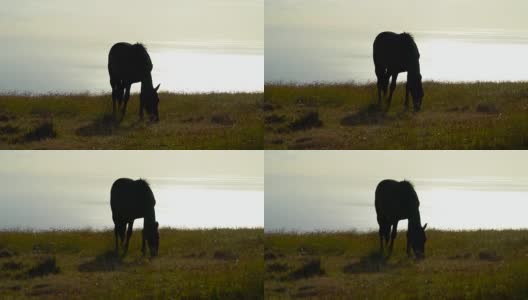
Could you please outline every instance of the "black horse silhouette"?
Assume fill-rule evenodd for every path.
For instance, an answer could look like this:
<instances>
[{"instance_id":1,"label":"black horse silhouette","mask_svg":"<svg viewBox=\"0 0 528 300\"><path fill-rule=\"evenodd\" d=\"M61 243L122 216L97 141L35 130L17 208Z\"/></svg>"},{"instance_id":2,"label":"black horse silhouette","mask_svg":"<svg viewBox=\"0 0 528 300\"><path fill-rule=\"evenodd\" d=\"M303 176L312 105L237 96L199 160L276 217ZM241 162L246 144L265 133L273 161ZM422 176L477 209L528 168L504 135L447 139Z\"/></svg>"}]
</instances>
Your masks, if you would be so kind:
<instances>
[{"instance_id":1,"label":"black horse silhouette","mask_svg":"<svg viewBox=\"0 0 528 300\"><path fill-rule=\"evenodd\" d=\"M373 56L375 67L375 71L377 78L378 104L381 104L381 92L383 89L383 95L386 95L390 77L392 76L389 95L387 101L389 108L399 72L407 72L407 77L405 103L405 108L408 109L409 91L413 98L413 105L414 111L420 111L424 94L422 85L419 60L420 56L418 49L413 37L408 33L397 34L392 32L382 32L376 38L373 45Z\"/></svg>"},{"instance_id":2,"label":"black horse silhouette","mask_svg":"<svg viewBox=\"0 0 528 300\"><path fill-rule=\"evenodd\" d=\"M425 246L426 238L425 231L427 224L422 227L421 224L419 209L419 200L416 192L411 182L405 180L400 182L388 179L380 182L377 187L375 193L375 205L379 227L380 247L380 252L384 253L384 244L383 239L387 245L390 234L389 257L392 252L394 240L397 234L397 227L399 220L408 219L407 242L407 253L409 256L411 247L416 257L420 259L425 257Z\"/></svg>"},{"instance_id":3,"label":"black horse silhouette","mask_svg":"<svg viewBox=\"0 0 528 300\"><path fill-rule=\"evenodd\" d=\"M108 57L108 69L110 77L110 84L112 88L113 113L115 118L116 108L116 100L117 100L124 116L130 95L130 88L133 83L141 82L140 104L139 115L142 120L144 108L151 117L149 119L159 121L158 107L159 99L157 92L160 85L155 88L153 86L151 74L153 66L149 55L143 45L139 43L133 45L128 43L120 42L111 47Z\"/></svg>"},{"instance_id":4,"label":"black horse silhouette","mask_svg":"<svg viewBox=\"0 0 528 300\"><path fill-rule=\"evenodd\" d=\"M115 241L115 250L118 254L118 237L121 241L122 245L124 241L124 254L126 254L133 227L134 220L138 218L144 218L144 224L142 234L142 253L145 254L145 241L147 241L151 256L157 256L159 245L159 233L158 229L159 225L155 218L155 212L154 207L156 203L153 193L148 183L144 179L135 180L124 178L120 178L113 183L111 190L111 199L110 201L114 225ZM125 242L125 230L127 234Z\"/></svg>"}]
</instances>

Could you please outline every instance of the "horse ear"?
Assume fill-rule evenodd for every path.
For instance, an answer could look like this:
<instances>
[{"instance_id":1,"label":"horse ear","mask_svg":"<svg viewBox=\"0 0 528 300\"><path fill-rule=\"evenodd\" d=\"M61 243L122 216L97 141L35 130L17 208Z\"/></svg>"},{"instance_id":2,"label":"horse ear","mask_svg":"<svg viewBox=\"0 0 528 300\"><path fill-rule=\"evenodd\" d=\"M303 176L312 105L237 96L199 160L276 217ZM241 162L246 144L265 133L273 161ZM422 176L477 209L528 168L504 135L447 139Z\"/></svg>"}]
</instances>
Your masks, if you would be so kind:
<instances>
[{"instance_id":1,"label":"horse ear","mask_svg":"<svg viewBox=\"0 0 528 300\"><path fill-rule=\"evenodd\" d=\"M423 230L425 230L427 226L427 222L423 227Z\"/></svg>"},{"instance_id":2,"label":"horse ear","mask_svg":"<svg viewBox=\"0 0 528 300\"><path fill-rule=\"evenodd\" d=\"M160 85L159 83L155 89L156 93L157 92L160 86Z\"/></svg>"}]
</instances>

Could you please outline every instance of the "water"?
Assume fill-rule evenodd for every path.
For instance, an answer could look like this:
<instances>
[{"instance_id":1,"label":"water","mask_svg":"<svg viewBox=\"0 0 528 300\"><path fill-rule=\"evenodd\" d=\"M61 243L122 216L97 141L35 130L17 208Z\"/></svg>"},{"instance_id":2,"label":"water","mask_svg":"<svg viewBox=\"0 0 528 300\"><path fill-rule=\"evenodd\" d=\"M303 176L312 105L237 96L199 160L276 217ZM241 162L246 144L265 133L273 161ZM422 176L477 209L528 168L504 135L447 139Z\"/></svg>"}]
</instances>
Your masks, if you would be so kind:
<instances>
[{"instance_id":1,"label":"water","mask_svg":"<svg viewBox=\"0 0 528 300\"><path fill-rule=\"evenodd\" d=\"M49 229L71 229L88 228L101 229L113 227L110 206L110 188L115 178L76 178L56 176L52 177L24 177L23 178L13 177L2 183L2 200L0 204L0 229L10 229L14 228L44 230ZM263 201L262 182L257 178L221 178L199 179L155 178L149 180L157 202L155 207L157 219L162 227L190 228L239 227L263 227ZM135 226L142 228L142 220L137 220ZM231 183L235 179L236 187Z\"/></svg>"},{"instance_id":2,"label":"water","mask_svg":"<svg viewBox=\"0 0 528 300\"><path fill-rule=\"evenodd\" d=\"M372 55L372 45L376 35L383 31L408 32L413 34L421 54L420 63L424 80L448 81L523 81L528 79L526 72L528 61L524 57L528 49L527 17L522 13L528 8L527 1L509 0L507 6L491 0L480 1L474 0L459 1L449 0L440 2L432 0L401 0L397 2L386 0L373 1L321 0L268 0L265 6L265 82L281 81L306 83L318 81L325 82L351 82L365 83L376 81ZM405 74L400 74L400 81L406 80Z\"/></svg>"},{"instance_id":3,"label":"water","mask_svg":"<svg viewBox=\"0 0 528 300\"><path fill-rule=\"evenodd\" d=\"M111 91L107 66L107 56L112 43L98 42L90 43L44 42L14 39L5 41L4 53L0 58L0 92L60 93L85 92L99 93ZM262 43L257 41L248 45L239 45L226 42L195 43L185 42L153 42L145 41L154 66L152 75L155 85L161 83L160 91L187 92L254 92L263 90L263 64ZM132 92L139 92L140 84L133 84Z\"/></svg>"},{"instance_id":4,"label":"water","mask_svg":"<svg viewBox=\"0 0 528 300\"><path fill-rule=\"evenodd\" d=\"M502 229L528 229L528 220L525 213L528 208L528 175L526 167L526 155L521 151L383 151L292 151L283 153L266 153L265 200L265 231L290 230L299 231L344 230L369 231L378 229L374 204L374 195L377 184L383 179L392 178L400 180L408 179L413 182L420 201L421 220L431 228L451 230ZM399 228L406 228L407 221L400 221Z\"/></svg>"},{"instance_id":5,"label":"water","mask_svg":"<svg viewBox=\"0 0 528 300\"><path fill-rule=\"evenodd\" d=\"M265 220L265 227L267 231L285 230L306 231L333 230L346 230L369 231L378 229L374 204L374 192L379 179L342 185L335 183L327 182L322 178L284 178L278 177L270 179L267 176L265 200L266 205ZM525 213L528 208L528 181L520 182L507 178L495 179L477 179L468 186L463 186L464 180L460 178L459 182L443 181L439 179L413 179L420 201L421 221L436 229L457 230L528 228L528 222ZM406 228L407 221L401 221L398 228Z\"/></svg>"},{"instance_id":6,"label":"water","mask_svg":"<svg viewBox=\"0 0 528 300\"><path fill-rule=\"evenodd\" d=\"M25 93L43 93L110 92L109 77L107 69L108 52L114 43L123 41L132 43L141 42L146 45L154 66L152 73L154 84L161 83L161 91L184 92L248 92L263 91L264 62L263 47L263 0L210 0L178 1L160 0L131 2L122 0L108 1L96 0L84 3L64 0L50 0L44 4L29 0L6 2L0 7L0 41L2 48L0 55L0 93L12 92ZM132 86L133 92L139 92L139 83Z\"/></svg>"},{"instance_id":7,"label":"water","mask_svg":"<svg viewBox=\"0 0 528 300\"><path fill-rule=\"evenodd\" d=\"M113 228L110 205L110 190L115 179L123 177L147 179L156 199L156 217L162 227L193 228L212 228L263 227L264 193L262 170L263 153L255 151L1 151L0 156L0 208L0 230L17 228L40 230L53 229ZM143 221L139 219L134 225L141 229Z\"/></svg>"},{"instance_id":8,"label":"water","mask_svg":"<svg viewBox=\"0 0 528 300\"><path fill-rule=\"evenodd\" d=\"M266 82L279 81L308 83L318 81L337 82L352 81L360 83L376 82L372 57L372 44L378 32L364 32L346 31L272 28L266 30L266 45L265 78ZM420 51L421 72L424 80L447 81L522 81L528 79L526 72L528 61L524 57L528 50L528 33L518 32L456 32L412 31ZM405 74L400 74L400 80L406 80Z\"/></svg>"}]
</instances>

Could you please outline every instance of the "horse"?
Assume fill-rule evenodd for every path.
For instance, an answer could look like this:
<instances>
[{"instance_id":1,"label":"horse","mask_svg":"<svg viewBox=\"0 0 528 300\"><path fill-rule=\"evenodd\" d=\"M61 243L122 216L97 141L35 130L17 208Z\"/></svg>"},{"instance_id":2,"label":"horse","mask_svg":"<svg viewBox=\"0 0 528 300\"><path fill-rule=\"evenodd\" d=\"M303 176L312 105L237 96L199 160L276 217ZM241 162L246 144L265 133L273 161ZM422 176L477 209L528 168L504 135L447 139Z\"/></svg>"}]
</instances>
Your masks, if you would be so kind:
<instances>
[{"instance_id":1,"label":"horse","mask_svg":"<svg viewBox=\"0 0 528 300\"><path fill-rule=\"evenodd\" d=\"M145 241L147 241L151 256L157 256L159 247L159 225L155 218L155 212L154 207L156 203L153 193L147 181L142 179L136 180L125 178L120 178L115 181L111 188L111 197L110 202L112 213L112 218L114 223L115 245L115 252L118 253L118 238L123 246L124 241L124 251L123 255L127 254L129 241L132 234L134 220L138 218L144 218L144 224L142 232L142 252L145 256ZM126 241L125 238L125 230L126 232Z\"/></svg>"},{"instance_id":2,"label":"horse","mask_svg":"<svg viewBox=\"0 0 528 300\"><path fill-rule=\"evenodd\" d=\"M151 74L153 66L149 55L143 45L139 43L133 44L121 42L113 45L109 51L108 60L108 70L110 77L110 84L112 88L112 97L113 111L114 119L116 112L116 100L121 109L123 117L126 111L127 103L130 96L130 88L133 83L141 82L141 86L139 116L142 120L144 108L150 116L150 121L159 121L158 105L159 103L158 91L160 84L155 88L153 86Z\"/></svg>"},{"instance_id":3,"label":"horse","mask_svg":"<svg viewBox=\"0 0 528 300\"><path fill-rule=\"evenodd\" d=\"M384 253L384 246L383 239L387 245L390 234L389 257L392 252L394 240L397 234L397 227L399 220L408 219L407 242L407 256L411 255L410 249L411 247L417 259L423 259L425 256L425 246L426 238L425 231L427 224L422 227L421 224L419 209L419 200L416 192L411 182L405 180L399 182L394 180L386 179L379 183L375 191L375 206L377 217L377 221L379 225L380 253Z\"/></svg>"},{"instance_id":4,"label":"horse","mask_svg":"<svg viewBox=\"0 0 528 300\"><path fill-rule=\"evenodd\" d=\"M389 108L396 85L398 74L402 72L407 72L407 77L405 101L405 109L408 110L409 91L413 99L413 107L415 112L420 111L422 102L424 95L422 84L422 79L419 62L420 54L417 46L412 35L408 33L403 33L399 34L392 32L383 32L377 35L373 44L373 57L377 79L378 105L381 105L381 92L383 89L383 95L386 95L390 77L392 77L390 88L390 92L387 101L387 109Z\"/></svg>"}]
</instances>

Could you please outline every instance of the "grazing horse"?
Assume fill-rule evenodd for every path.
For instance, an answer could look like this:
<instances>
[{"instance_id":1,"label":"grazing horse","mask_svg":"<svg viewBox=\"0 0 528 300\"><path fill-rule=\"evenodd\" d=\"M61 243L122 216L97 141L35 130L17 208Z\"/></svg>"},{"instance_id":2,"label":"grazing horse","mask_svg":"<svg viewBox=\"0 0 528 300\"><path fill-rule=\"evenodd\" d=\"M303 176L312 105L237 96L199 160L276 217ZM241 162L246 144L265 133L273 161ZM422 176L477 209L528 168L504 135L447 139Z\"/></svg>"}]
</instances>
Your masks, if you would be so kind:
<instances>
[{"instance_id":1,"label":"grazing horse","mask_svg":"<svg viewBox=\"0 0 528 300\"><path fill-rule=\"evenodd\" d=\"M408 181L398 181L386 179L380 182L377 186L375 193L375 207L377 215L377 220L379 225L380 251L383 255L384 239L387 244L390 234L389 257L392 252L394 240L397 234L397 227L399 220L408 219L407 242L407 253L409 256L411 247L417 259L425 258L425 247L426 238L425 231L427 224L422 227L421 224L419 209L419 200L412 184Z\"/></svg>"},{"instance_id":2,"label":"grazing horse","mask_svg":"<svg viewBox=\"0 0 528 300\"><path fill-rule=\"evenodd\" d=\"M407 72L407 77L405 103L405 108L408 109L409 91L413 98L413 105L414 111L420 111L424 94L422 85L419 60L420 56L418 49L413 37L408 33L397 34L392 32L381 32L375 39L373 46L373 56L375 67L375 71L377 78L378 104L381 105L381 92L383 89L383 95L386 95L390 77L392 77L390 88L390 92L387 101L387 109L390 105L391 101L396 84L398 74L402 72Z\"/></svg>"},{"instance_id":3,"label":"grazing horse","mask_svg":"<svg viewBox=\"0 0 528 300\"><path fill-rule=\"evenodd\" d=\"M158 94L159 84L155 89L153 86L151 74L153 66L150 57L145 48L142 44L137 43L133 45L128 43L120 42L111 47L108 57L108 69L110 77L110 84L112 88L113 114L115 118L116 110L116 101L118 101L119 107L121 107L123 116L124 116L130 95L130 88L133 83L141 82L140 104L139 115L142 120L143 116L143 109L145 109L150 116L150 120L159 121L158 107L159 99ZM124 102L122 106L123 98Z\"/></svg>"},{"instance_id":4,"label":"grazing horse","mask_svg":"<svg viewBox=\"0 0 528 300\"><path fill-rule=\"evenodd\" d=\"M159 233L158 229L159 225L155 218L155 212L154 207L156 203L153 193L148 183L144 179L135 180L124 178L120 178L114 182L111 188L111 199L110 201L114 225L115 241L115 250L118 254L118 237L121 241L122 245L124 241L124 254L126 254L133 227L134 220L138 218L144 218L144 224L142 232L142 253L145 254L145 240L148 244L151 256L157 256L159 245ZM127 234L125 242L125 230Z\"/></svg>"}]
</instances>

